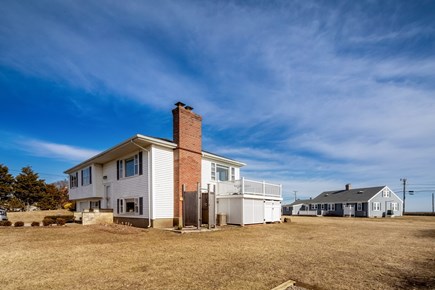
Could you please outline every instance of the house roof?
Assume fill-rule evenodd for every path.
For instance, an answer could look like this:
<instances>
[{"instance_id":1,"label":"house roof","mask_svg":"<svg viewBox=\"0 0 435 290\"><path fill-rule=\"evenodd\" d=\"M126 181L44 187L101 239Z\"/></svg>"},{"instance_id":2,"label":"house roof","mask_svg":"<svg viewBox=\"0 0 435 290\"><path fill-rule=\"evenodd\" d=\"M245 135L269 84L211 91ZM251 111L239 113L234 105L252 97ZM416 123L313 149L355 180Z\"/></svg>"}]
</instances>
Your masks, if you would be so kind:
<instances>
[{"instance_id":1,"label":"house roof","mask_svg":"<svg viewBox=\"0 0 435 290\"><path fill-rule=\"evenodd\" d=\"M282 206L291 206L303 204L308 204L312 202L312 199L299 199L297 200L292 203L284 205Z\"/></svg>"},{"instance_id":2,"label":"house roof","mask_svg":"<svg viewBox=\"0 0 435 290\"><path fill-rule=\"evenodd\" d=\"M202 150L202 156L208 158L218 161L220 161L235 165L241 167L241 166L245 166L246 164L226 157Z\"/></svg>"},{"instance_id":3,"label":"house roof","mask_svg":"<svg viewBox=\"0 0 435 290\"><path fill-rule=\"evenodd\" d=\"M378 187L359 188L347 190L327 191L323 192L316 197L309 202L313 204L330 203L353 202L366 202L370 200L374 196L387 186L376 186Z\"/></svg>"},{"instance_id":4,"label":"house roof","mask_svg":"<svg viewBox=\"0 0 435 290\"><path fill-rule=\"evenodd\" d=\"M69 174L76 171L81 168L88 166L95 163L99 163L99 164L108 162L128 153L141 147L146 147L153 144L162 146L167 148L174 149L177 147L177 144L172 141L168 139L148 136L137 134L122 142L100 153L78 164L71 168L67 169L64 173ZM202 155L209 158L229 163L239 167L246 165L246 164L221 156L211 153L202 150Z\"/></svg>"}]
</instances>

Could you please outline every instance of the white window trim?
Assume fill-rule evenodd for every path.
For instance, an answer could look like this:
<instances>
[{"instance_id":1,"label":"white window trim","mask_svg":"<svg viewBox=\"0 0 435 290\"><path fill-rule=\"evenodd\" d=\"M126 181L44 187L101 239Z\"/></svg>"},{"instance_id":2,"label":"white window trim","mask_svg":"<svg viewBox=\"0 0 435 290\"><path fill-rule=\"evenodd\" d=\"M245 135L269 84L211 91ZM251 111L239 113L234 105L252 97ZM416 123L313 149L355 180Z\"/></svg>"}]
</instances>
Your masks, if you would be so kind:
<instances>
[{"instance_id":1,"label":"white window trim","mask_svg":"<svg viewBox=\"0 0 435 290\"><path fill-rule=\"evenodd\" d=\"M392 204L391 202L392 208L392 210L395 211L399 211L398 204L397 202L393 202Z\"/></svg>"},{"instance_id":2,"label":"white window trim","mask_svg":"<svg viewBox=\"0 0 435 290\"><path fill-rule=\"evenodd\" d=\"M328 211L335 211L335 203L329 203L328 206Z\"/></svg>"},{"instance_id":3,"label":"white window trim","mask_svg":"<svg viewBox=\"0 0 435 290\"><path fill-rule=\"evenodd\" d=\"M215 181L216 179L216 163L212 162L211 165L211 180Z\"/></svg>"},{"instance_id":4,"label":"white window trim","mask_svg":"<svg viewBox=\"0 0 435 290\"><path fill-rule=\"evenodd\" d=\"M373 206L371 207L373 207L373 211L380 211L381 209L381 203L379 202L373 202Z\"/></svg>"},{"instance_id":5,"label":"white window trim","mask_svg":"<svg viewBox=\"0 0 435 290\"><path fill-rule=\"evenodd\" d=\"M140 206L139 197L122 197L124 198L119 198L119 215L136 216L140 215ZM134 211L132 212L128 212L127 209L127 202L131 202L131 200L134 200Z\"/></svg>"},{"instance_id":6,"label":"white window trim","mask_svg":"<svg viewBox=\"0 0 435 290\"><path fill-rule=\"evenodd\" d=\"M325 208L325 204L321 204L321 210L324 210Z\"/></svg>"},{"instance_id":7,"label":"white window trim","mask_svg":"<svg viewBox=\"0 0 435 290\"><path fill-rule=\"evenodd\" d=\"M362 207L363 209L362 204L361 202L360 202L358 203L357 204L357 211L362 211Z\"/></svg>"}]
</instances>

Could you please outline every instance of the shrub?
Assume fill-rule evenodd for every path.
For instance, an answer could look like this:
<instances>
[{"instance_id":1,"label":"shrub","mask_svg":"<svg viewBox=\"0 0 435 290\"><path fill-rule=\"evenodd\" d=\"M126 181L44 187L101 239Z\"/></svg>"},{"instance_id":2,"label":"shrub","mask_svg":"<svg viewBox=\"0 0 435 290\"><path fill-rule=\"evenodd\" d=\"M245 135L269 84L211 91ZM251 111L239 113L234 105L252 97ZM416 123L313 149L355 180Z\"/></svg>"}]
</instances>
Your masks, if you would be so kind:
<instances>
[{"instance_id":1,"label":"shrub","mask_svg":"<svg viewBox=\"0 0 435 290\"><path fill-rule=\"evenodd\" d=\"M0 221L0 226L11 226L12 224L12 222L8 221Z\"/></svg>"},{"instance_id":2,"label":"shrub","mask_svg":"<svg viewBox=\"0 0 435 290\"><path fill-rule=\"evenodd\" d=\"M14 223L14 226L17 227L23 227L24 226L24 222L20 221L18 221Z\"/></svg>"},{"instance_id":3,"label":"shrub","mask_svg":"<svg viewBox=\"0 0 435 290\"><path fill-rule=\"evenodd\" d=\"M74 222L74 215L54 215L52 216L45 216L44 219L48 218L51 219L56 220L58 218L64 219L66 221L64 222L70 223Z\"/></svg>"},{"instance_id":4,"label":"shrub","mask_svg":"<svg viewBox=\"0 0 435 290\"><path fill-rule=\"evenodd\" d=\"M43 224L43 226L49 226L55 223L55 220L54 219L45 217L42 222Z\"/></svg>"},{"instance_id":5,"label":"shrub","mask_svg":"<svg viewBox=\"0 0 435 290\"><path fill-rule=\"evenodd\" d=\"M34 221L31 223L32 228L33 227L39 227L40 226L40 222Z\"/></svg>"},{"instance_id":6,"label":"shrub","mask_svg":"<svg viewBox=\"0 0 435 290\"><path fill-rule=\"evenodd\" d=\"M65 225L66 222L65 219L61 218L57 218L56 220L56 224L59 226L61 226Z\"/></svg>"}]
</instances>

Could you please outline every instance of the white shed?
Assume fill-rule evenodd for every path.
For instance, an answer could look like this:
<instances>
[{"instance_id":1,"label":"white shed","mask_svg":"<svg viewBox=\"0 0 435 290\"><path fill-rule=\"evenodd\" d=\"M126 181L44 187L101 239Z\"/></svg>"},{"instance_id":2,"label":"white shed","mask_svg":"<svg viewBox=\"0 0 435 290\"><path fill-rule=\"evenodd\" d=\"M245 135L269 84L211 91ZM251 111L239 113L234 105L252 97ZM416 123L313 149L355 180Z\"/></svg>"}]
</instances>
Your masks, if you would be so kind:
<instances>
[{"instance_id":1,"label":"white shed","mask_svg":"<svg viewBox=\"0 0 435 290\"><path fill-rule=\"evenodd\" d=\"M236 224L240 225L255 224L270 222L278 222L281 218L281 185L271 184L263 182L241 179L234 182L219 182L217 193L217 213L226 215L227 224Z\"/></svg>"}]
</instances>

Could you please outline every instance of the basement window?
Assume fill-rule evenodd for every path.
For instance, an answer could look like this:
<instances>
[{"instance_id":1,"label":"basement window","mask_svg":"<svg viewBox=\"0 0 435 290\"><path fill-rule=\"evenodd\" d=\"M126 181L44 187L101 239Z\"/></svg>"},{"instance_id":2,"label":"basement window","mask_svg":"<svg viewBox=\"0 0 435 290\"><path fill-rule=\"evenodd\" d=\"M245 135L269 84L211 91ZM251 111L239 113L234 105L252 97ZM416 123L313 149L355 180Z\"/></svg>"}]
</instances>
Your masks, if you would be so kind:
<instances>
[{"instance_id":1,"label":"basement window","mask_svg":"<svg viewBox=\"0 0 435 290\"><path fill-rule=\"evenodd\" d=\"M117 202L117 213L119 214L134 215L143 214L143 198L141 197L139 198L130 198L118 199Z\"/></svg>"}]
</instances>

